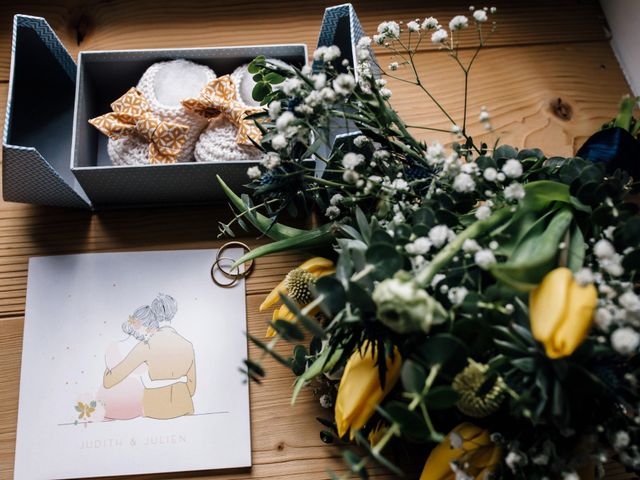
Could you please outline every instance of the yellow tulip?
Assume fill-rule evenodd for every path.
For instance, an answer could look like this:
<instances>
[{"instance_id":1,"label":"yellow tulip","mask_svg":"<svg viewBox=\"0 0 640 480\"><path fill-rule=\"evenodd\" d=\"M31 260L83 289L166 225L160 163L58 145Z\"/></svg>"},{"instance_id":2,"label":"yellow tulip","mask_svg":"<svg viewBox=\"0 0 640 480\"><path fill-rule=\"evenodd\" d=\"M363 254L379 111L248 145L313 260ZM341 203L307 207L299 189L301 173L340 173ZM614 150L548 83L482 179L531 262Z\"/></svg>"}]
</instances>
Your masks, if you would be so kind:
<instances>
[{"instance_id":1,"label":"yellow tulip","mask_svg":"<svg viewBox=\"0 0 640 480\"><path fill-rule=\"evenodd\" d=\"M310 274L313 279L335 273L335 268L332 261L321 257L315 257L302 264L294 270L301 270ZM282 282L273 289L259 307L259 311L263 311L275 305L280 299L280 294L290 295L290 293L287 288L287 277ZM292 322L295 320L295 315L284 305L275 309L272 317L272 321L279 320L284 320ZM269 325L266 336L271 337L276 334L275 330Z\"/></svg>"},{"instance_id":2,"label":"yellow tulip","mask_svg":"<svg viewBox=\"0 0 640 480\"><path fill-rule=\"evenodd\" d=\"M470 423L466 422L457 426L444 438L440 444L433 449L428 457L419 480L455 480L456 474L451 468L451 462L455 461L462 466L467 474L478 480L484 480L490 473L494 472L502 457L502 449L491 441L490 432ZM452 434L456 435L454 440L452 444ZM461 439L461 445L458 444Z\"/></svg>"},{"instance_id":3,"label":"yellow tulip","mask_svg":"<svg viewBox=\"0 0 640 480\"><path fill-rule=\"evenodd\" d=\"M350 438L353 439L357 430L363 427L375 411L376 406L382 401L395 385L400 375L402 360L395 346L393 359L387 358L384 390L381 386L377 364L378 349L373 355L373 347L368 343L363 346L362 353L356 350L347 362L338 390L335 409L335 418L340 438L350 430Z\"/></svg>"},{"instance_id":4,"label":"yellow tulip","mask_svg":"<svg viewBox=\"0 0 640 480\"><path fill-rule=\"evenodd\" d=\"M530 293L529 302L529 312L532 332L535 339L543 344L548 357L554 359L571 355L586 337L593 321L594 310L597 304L597 288L592 284L582 286L576 282L571 271L565 267L555 269L548 273L537 288Z\"/></svg>"}]
</instances>

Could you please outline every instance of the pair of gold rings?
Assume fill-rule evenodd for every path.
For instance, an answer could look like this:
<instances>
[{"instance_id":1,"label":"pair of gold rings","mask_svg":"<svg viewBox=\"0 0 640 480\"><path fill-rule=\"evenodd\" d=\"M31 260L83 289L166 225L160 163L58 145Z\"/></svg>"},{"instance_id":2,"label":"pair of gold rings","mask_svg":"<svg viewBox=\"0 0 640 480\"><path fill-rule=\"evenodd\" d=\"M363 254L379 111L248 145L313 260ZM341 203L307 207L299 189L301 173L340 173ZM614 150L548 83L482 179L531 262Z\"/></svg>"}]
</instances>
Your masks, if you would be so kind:
<instances>
[{"instance_id":1,"label":"pair of gold rings","mask_svg":"<svg viewBox=\"0 0 640 480\"><path fill-rule=\"evenodd\" d=\"M243 254L247 253L252 250L244 243L237 241L232 241L226 243L218 249L215 260L211 268L211 277L213 282L218 286L224 288L229 288L233 286L240 280L249 276L253 270L254 266L254 259L234 267L230 268L237 259L222 255L224 251L230 248L241 248L244 250ZM224 279L223 281L220 276Z\"/></svg>"}]
</instances>

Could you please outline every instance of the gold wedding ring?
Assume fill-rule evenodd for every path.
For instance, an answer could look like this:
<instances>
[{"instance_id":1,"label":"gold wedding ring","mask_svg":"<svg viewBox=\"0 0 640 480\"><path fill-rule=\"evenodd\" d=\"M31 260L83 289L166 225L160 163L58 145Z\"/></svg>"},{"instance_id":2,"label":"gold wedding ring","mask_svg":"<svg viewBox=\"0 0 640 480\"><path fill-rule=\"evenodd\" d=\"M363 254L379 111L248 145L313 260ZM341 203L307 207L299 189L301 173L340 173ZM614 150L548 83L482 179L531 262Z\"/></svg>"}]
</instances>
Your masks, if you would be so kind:
<instances>
[{"instance_id":1,"label":"gold wedding ring","mask_svg":"<svg viewBox=\"0 0 640 480\"><path fill-rule=\"evenodd\" d=\"M211 277L213 282L217 285L224 288L230 288L240 279L248 277L254 269L254 260L251 260L230 270L225 270L220 261L227 260L233 263L236 259L229 257L223 256L222 253L229 248L240 247L247 253L251 250L249 246L239 241L232 241L224 244L218 251L214 262L211 268ZM220 281L216 276L216 271L218 271L225 277L231 281L228 282Z\"/></svg>"}]
</instances>

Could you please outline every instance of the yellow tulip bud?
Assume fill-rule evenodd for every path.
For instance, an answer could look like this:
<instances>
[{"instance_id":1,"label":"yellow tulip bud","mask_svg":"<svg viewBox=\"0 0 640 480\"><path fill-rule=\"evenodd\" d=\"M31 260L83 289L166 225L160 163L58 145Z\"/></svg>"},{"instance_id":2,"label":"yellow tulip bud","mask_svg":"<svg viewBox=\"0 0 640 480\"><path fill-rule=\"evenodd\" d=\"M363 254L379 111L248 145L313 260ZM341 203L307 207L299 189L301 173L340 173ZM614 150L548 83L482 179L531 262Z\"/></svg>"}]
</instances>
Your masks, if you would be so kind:
<instances>
[{"instance_id":1,"label":"yellow tulip bud","mask_svg":"<svg viewBox=\"0 0 640 480\"><path fill-rule=\"evenodd\" d=\"M543 344L548 357L555 359L571 355L586 337L593 321L594 310L597 303L597 290L593 284L582 286L576 282L571 271L567 268L557 268L548 273L537 288L530 293L529 302L529 312L531 324L531 328L534 338Z\"/></svg>"},{"instance_id":2,"label":"yellow tulip bud","mask_svg":"<svg viewBox=\"0 0 640 480\"><path fill-rule=\"evenodd\" d=\"M347 363L339 386L335 409L335 416L338 432L341 437L350 430L350 438L353 439L356 431L364 426L375 411L376 406L382 401L395 385L400 375L402 360L398 351L395 347L393 359L387 358L384 390L380 384L377 362L378 349L373 355L373 347L368 342L362 349L362 354L358 351L354 352Z\"/></svg>"},{"instance_id":3,"label":"yellow tulip bud","mask_svg":"<svg viewBox=\"0 0 640 480\"><path fill-rule=\"evenodd\" d=\"M451 462L458 462L467 474L477 479L483 479L495 470L499 463L502 456L502 448L492 442L489 431L480 428L470 423L465 422L457 426L443 439L441 443L432 450L426 462L419 480L455 480L456 475L451 466Z\"/></svg>"}]
</instances>

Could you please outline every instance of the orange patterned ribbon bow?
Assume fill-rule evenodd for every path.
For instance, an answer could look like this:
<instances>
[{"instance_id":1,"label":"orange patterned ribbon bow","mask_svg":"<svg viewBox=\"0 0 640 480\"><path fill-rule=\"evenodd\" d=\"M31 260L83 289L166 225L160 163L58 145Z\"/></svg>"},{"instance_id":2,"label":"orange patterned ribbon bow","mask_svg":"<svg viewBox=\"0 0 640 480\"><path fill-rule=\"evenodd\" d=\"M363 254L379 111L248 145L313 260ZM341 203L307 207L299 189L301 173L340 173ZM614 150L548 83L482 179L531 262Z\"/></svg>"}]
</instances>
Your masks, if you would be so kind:
<instances>
[{"instance_id":1,"label":"orange patterned ribbon bow","mask_svg":"<svg viewBox=\"0 0 640 480\"><path fill-rule=\"evenodd\" d=\"M210 81L200 93L199 97L186 99L181 102L184 107L207 118L214 118L222 114L237 127L236 144L252 145L251 139L257 142L261 139L262 135L259 129L252 120L245 118L250 115L264 111L263 109L247 106L237 99L237 93L235 83L228 74Z\"/></svg>"},{"instance_id":2,"label":"orange patterned ribbon bow","mask_svg":"<svg viewBox=\"0 0 640 480\"><path fill-rule=\"evenodd\" d=\"M187 139L188 126L163 121L153 114L145 97L137 88L133 87L127 93L111 104L112 112L89 120L90 123L103 133L113 139L120 138L137 133L149 141L149 163L176 163L176 158Z\"/></svg>"}]
</instances>

